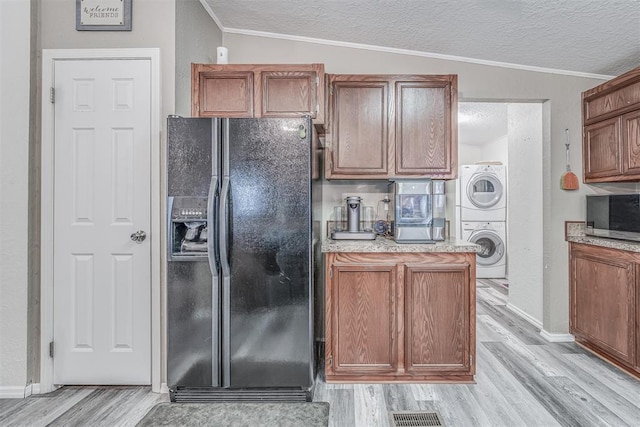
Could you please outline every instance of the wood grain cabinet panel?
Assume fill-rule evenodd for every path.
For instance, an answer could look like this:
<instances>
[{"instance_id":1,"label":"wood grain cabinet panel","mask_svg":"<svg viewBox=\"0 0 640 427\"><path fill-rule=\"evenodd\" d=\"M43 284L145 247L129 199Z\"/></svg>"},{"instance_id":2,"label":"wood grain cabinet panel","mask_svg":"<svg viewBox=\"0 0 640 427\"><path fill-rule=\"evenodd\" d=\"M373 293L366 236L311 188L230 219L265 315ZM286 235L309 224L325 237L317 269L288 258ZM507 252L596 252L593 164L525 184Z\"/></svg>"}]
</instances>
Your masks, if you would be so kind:
<instances>
[{"instance_id":1,"label":"wood grain cabinet panel","mask_svg":"<svg viewBox=\"0 0 640 427\"><path fill-rule=\"evenodd\" d=\"M331 134L334 135L330 160L332 173L347 175L373 176L388 175L388 164L387 159L389 142L388 123L389 83L384 81L366 80L368 81L334 81L332 87L332 98L333 104L331 124Z\"/></svg>"},{"instance_id":2,"label":"wood grain cabinet panel","mask_svg":"<svg viewBox=\"0 0 640 427\"><path fill-rule=\"evenodd\" d=\"M584 158L584 169L585 179L590 179L618 175L622 173L622 169L620 151L620 118L613 118L585 127L584 150L586 154Z\"/></svg>"},{"instance_id":3,"label":"wood grain cabinet panel","mask_svg":"<svg viewBox=\"0 0 640 427\"><path fill-rule=\"evenodd\" d=\"M640 110L625 114L622 118L622 126L623 150L623 173L627 174L640 175Z\"/></svg>"},{"instance_id":4,"label":"wood grain cabinet panel","mask_svg":"<svg viewBox=\"0 0 640 427\"><path fill-rule=\"evenodd\" d=\"M336 345L333 352L333 373L337 374L378 373L395 372L397 368L397 355L395 343L396 335L396 267L387 265L363 265L335 266L333 270L333 284L332 294L334 307L333 320Z\"/></svg>"},{"instance_id":5,"label":"wood grain cabinet panel","mask_svg":"<svg viewBox=\"0 0 640 427\"><path fill-rule=\"evenodd\" d=\"M570 293L571 297L570 328L577 341L598 350L622 364L632 367L637 365L636 354L636 317L636 265L632 253L593 246L572 243L570 255Z\"/></svg>"},{"instance_id":6,"label":"wood grain cabinet panel","mask_svg":"<svg viewBox=\"0 0 640 427\"><path fill-rule=\"evenodd\" d=\"M405 265L405 325L406 371L415 373L450 372L460 371L469 372L471 362L469 353L471 334L468 308L470 304L469 287L469 265L459 265L439 266Z\"/></svg>"},{"instance_id":7,"label":"wood grain cabinet panel","mask_svg":"<svg viewBox=\"0 0 640 427\"><path fill-rule=\"evenodd\" d=\"M235 72L231 73L225 72L213 73L203 72L198 75L200 91L196 98L200 116L211 117L253 117L254 113L253 106L253 73L249 72Z\"/></svg>"},{"instance_id":8,"label":"wood grain cabinet panel","mask_svg":"<svg viewBox=\"0 0 640 427\"><path fill-rule=\"evenodd\" d=\"M583 151L584 183L627 181L640 181L640 66L620 76L582 93L583 108L582 112L583 122Z\"/></svg>"},{"instance_id":9,"label":"wood grain cabinet panel","mask_svg":"<svg viewBox=\"0 0 640 427\"><path fill-rule=\"evenodd\" d=\"M324 84L324 64L238 64L228 65L206 64L192 64L192 116L197 117L293 117L310 116L316 125L321 125L324 121Z\"/></svg>"},{"instance_id":10,"label":"wood grain cabinet panel","mask_svg":"<svg viewBox=\"0 0 640 427\"><path fill-rule=\"evenodd\" d=\"M621 111L623 112L640 103L640 81L627 73L624 81L614 84L610 82L604 84L608 87L592 96L588 97L584 105L585 121L591 121L601 119ZM603 89L600 85L598 88ZM630 73L634 73L633 69Z\"/></svg>"},{"instance_id":11,"label":"wood grain cabinet panel","mask_svg":"<svg viewBox=\"0 0 640 427\"><path fill-rule=\"evenodd\" d=\"M457 177L457 75L328 75L327 84L329 91L328 114L330 123L326 137L326 146L329 152L325 171L327 179L386 179L398 177L451 179Z\"/></svg>"},{"instance_id":12,"label":"wood grain cabinet panel","mask_svg":"<svg viewBox=\"0 0 640 427\"><path fill-rule=\"evenodd\" d=\"M261 87L260 92L262 96L261 117L295 117L300 116L301 112L305 112L314 118L319 108L317 97L317 83L318 76L315 71L291 71L287 72L281 71L263 71L261 74Z\"/></svg>"},{"instance_id":13,"label":"wood grain cabinet panel","mask_svg":"<svg viewBox=\"0 0 640 427\"><path fill-rule=\"evenodd\" d=\"M329 382L472 382L475 369L475 253L327 253L325 257L326 266L325 319L325 379Z\"/></svg>"},{"instance_id":14,"label":"wood grain cabinet panel","mask_svg":"<svg viewBox=\"0 0 640 427\"><path fill-rule=\"evenodd\" d=\"M407 82L401 81L396 83L396 114L395 175L445 175L450 174L454 163L451 152L453 146L458 146L450 142L457 137L451 134L452 113L451 104L451 92L448 82Z\"/></svg>"}]
</instances>

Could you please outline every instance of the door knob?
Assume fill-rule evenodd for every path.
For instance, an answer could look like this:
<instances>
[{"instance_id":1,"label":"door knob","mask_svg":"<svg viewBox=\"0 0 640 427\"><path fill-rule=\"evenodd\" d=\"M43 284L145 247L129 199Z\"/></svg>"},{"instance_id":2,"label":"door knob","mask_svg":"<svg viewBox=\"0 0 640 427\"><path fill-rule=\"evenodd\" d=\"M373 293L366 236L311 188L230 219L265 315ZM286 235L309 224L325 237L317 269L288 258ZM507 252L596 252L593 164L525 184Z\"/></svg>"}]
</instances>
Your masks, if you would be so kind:
<instances>
[{"instance_id":1,"label":"door knob","mask_svg":"<svg viewBox=\"0 0 640 427\"><path fill-rule=\"evenodd\" d=\"M142 231L143 230L138 230L130 235L131 240L139 244L143 242L146 238L146 232Z\"/></svg>"}]
</instances>

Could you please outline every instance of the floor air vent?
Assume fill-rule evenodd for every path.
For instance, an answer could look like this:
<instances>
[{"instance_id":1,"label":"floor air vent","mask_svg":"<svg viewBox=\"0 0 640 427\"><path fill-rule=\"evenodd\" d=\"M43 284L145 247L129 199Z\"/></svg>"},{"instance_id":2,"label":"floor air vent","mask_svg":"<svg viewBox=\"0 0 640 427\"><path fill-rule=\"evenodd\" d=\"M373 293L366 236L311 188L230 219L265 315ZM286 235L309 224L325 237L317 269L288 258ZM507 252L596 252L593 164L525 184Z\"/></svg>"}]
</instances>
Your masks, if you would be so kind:
<instances>
[{"instance_id":1,"label":"floor air vent","mask_svg":"<svg viewBox=\"0 0 640 427\"><path fill-rule=\"evenodd\" d=\"M438 412L418 411L400 411L396 412L390 412L392 424L392 427L403 427L407 426L414 427L440 427L444 426L442 419Z\"/></svg>"}]
</instances>

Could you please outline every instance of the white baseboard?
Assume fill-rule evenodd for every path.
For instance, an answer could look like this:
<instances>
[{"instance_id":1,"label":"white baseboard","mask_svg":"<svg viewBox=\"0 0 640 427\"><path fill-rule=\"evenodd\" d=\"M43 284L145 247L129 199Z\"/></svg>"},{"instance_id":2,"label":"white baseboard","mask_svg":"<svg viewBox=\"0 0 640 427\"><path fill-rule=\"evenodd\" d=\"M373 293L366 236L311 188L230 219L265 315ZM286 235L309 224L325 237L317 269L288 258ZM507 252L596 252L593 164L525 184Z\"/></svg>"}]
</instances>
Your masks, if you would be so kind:
<instances>
[{"instance_id":1,"label":"white baseboard","mask_svg":"<svg viewBox=\"0 0 640 427\"><path fill-rule=\"evenodd\" d=\"M545 330L541 329L540 335L545 339L550 342L574 342L575 338L572 334L558 333L552 333Z\"/></svg>"},{"instance_id":2,"label":"white baseboard","mask_svg":"<svg viewBox=\"0 0 640 427\"><path fill-rule=\"evenodd\" d=\"M506 307L511 311L530 323L534 326L540 329L542 329L542 322L532 316L519 308L515 306L510 303L507 303Z\"/></svg>"},{"instance_id":3,"label":"white baseboard","mask_svg":"<svg viewBox=\"0 0 640 427\"><path fill-rule=\"evenodd\" d=\"M0 386L0 399L22 399L26 397L26 388L23 386Z\"/></svg>"}]
</instances>

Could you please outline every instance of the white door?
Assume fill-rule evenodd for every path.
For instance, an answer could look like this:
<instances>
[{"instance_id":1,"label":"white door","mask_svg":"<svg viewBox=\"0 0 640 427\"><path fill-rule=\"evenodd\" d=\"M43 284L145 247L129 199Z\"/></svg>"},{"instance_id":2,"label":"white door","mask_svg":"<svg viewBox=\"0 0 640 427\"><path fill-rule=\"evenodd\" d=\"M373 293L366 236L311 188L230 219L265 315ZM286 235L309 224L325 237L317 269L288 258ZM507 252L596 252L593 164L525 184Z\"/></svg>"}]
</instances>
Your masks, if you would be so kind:
<instances>
[{"instance_id":1,"label":"white door","mask_svg":"<svg viewBox=\"0 0 640 427\"><path fill-rule=\"evenodd\" d=\"M55 60L54 77L55 96L54 115L54 279L53 286L54 308L54 384L151 384L151 316L150 249L149 236L138 242L132 240L132 233L150 231L151 69L149 60Z\"/></svg>"}]
</instances>

